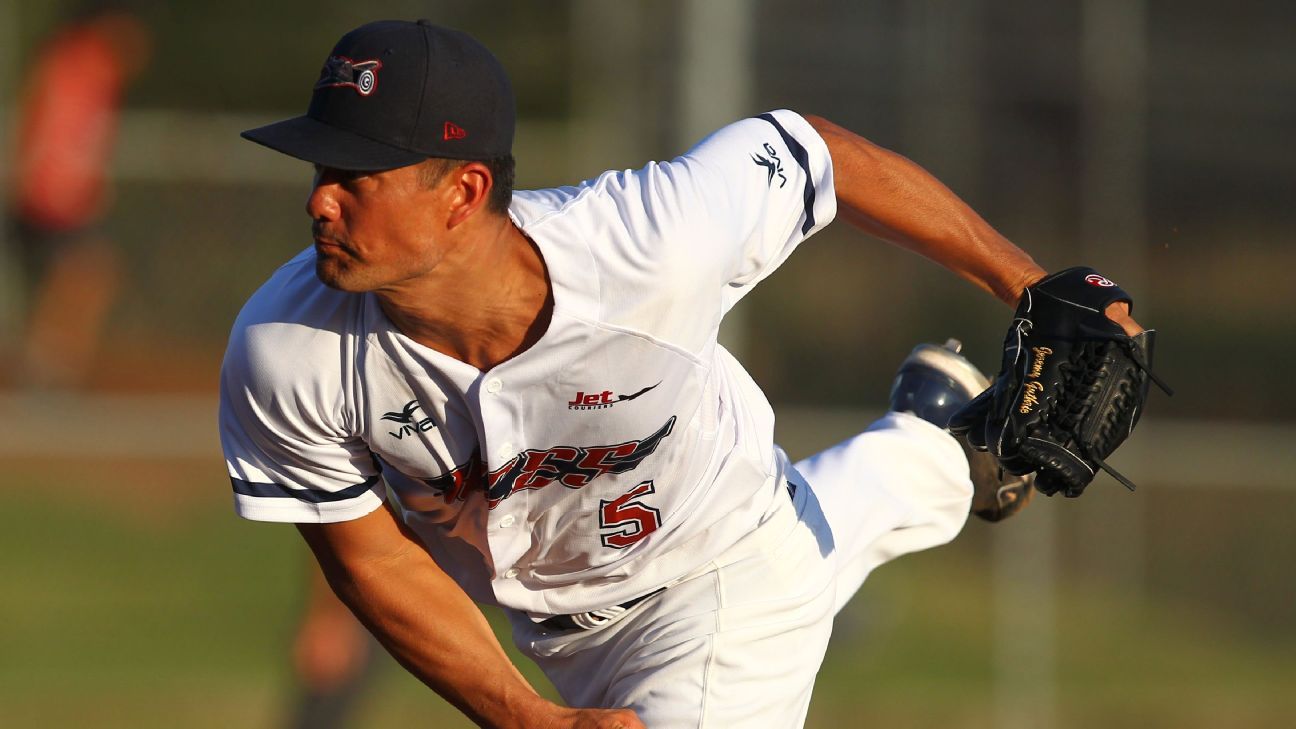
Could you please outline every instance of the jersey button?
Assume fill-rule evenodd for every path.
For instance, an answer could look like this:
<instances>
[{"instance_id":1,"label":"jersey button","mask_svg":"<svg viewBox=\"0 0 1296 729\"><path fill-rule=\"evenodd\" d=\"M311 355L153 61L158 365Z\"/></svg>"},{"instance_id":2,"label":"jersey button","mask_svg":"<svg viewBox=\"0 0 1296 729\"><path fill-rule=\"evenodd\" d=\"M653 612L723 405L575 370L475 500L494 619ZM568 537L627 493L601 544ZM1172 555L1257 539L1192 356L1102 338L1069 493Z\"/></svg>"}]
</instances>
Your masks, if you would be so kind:
<instances>
[{"instance_id":1,"label":"jersey button","mask_svg":"<svg viewBox=\"0 0 1296 729\"><path fill-rule=\"evenodd\" d=\"M518 570L514 568L510 568L502 574L507 579L512 579L516 577L518 573Z\"/></svg>"},{"instance_id":2,"label":"jersey button","mask_svg":"<svg viewBox=\"0 0 1296 729\"><path fill-rule=\"evenodd\" d=\"M512 454L514 445L510 442L505 442L500 445L500 449L501 453L506 454Z\"/></svg>"},{"instance_id":3,"label":"jersey button","mask_svg":"<svg viewBox=\"0 0 1296 729\"><path fill-rule=\"evenodd\" d=\"M503 384L501 380L497 378L492 378L486 382L486 389L489 394L497 394L502 388Z\"/></svg>"},{"instance_id":4,"label":"jersey button","mask_svg":"<svg viewBox=\"0 0 1296 729\"><path fill-rule=\"evenodd\" d=\"M506 515L499 520L499 526L502 528L507 528L511 527L515 524L516 520L514 516L510 515Z\"/></svg>"}]
</instances>

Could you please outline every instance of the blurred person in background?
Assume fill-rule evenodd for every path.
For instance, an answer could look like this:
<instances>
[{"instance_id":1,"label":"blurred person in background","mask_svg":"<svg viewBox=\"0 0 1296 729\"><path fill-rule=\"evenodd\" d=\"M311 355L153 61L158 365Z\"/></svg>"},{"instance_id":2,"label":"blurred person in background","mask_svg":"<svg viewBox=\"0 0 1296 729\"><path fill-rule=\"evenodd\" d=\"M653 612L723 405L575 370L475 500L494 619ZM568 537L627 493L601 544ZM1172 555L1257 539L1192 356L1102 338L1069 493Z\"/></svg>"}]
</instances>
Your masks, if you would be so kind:
<instances>
[{"instance_id":1,"label":"blurred person in background","mask_svg":"<svg viewBox=\"0 0 1296 729\"><path fill-rule=\"evenodd\" d=\"M312 558L308 566L310 579L306 603L294 638L292 650L293 668L297 694L287 726L293 729L338 729L349 725L361 696L376 673L374 640L346 606L337 598Z\"/></svg>"},{"instance_id":2,"label":"blurred person in background","mask_svg":"<svg viewBox=\"0 0 1296 729\"><path fill-rule=\"evenodd\" d=\"M20 346L18 382L33 387L75 387L84 384L100 341L106 318L118 293L122 271L119 252L99 226L112 203L108 179L124 91L146 66L151 54L151 35L146 25L132 13L116 5L92 3L63 25L41 46L22 75L24 87L20 99L8 215L27 292L25 329Z\"/></svg>"}]
</instances>

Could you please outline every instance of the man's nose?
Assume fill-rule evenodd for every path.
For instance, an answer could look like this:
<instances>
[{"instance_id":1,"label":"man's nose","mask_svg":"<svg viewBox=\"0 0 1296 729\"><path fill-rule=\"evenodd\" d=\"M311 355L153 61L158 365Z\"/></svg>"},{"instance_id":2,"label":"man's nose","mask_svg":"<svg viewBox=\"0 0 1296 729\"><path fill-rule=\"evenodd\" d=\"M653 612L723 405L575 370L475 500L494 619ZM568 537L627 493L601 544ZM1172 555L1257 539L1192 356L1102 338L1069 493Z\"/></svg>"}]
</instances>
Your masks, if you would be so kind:
<instances>
[{"instance_id":1,"label":"man's nose","mask_svg":"<svg viewBox=\"0 0 1296 729\"><path fill-rule=\"evenodd\" d=\"M336 220L339 216L340 210L336 196L336 185L331 183L322 183L317 179L306 203L306 211L312 220Z\"/></svg>"}]
</instances>

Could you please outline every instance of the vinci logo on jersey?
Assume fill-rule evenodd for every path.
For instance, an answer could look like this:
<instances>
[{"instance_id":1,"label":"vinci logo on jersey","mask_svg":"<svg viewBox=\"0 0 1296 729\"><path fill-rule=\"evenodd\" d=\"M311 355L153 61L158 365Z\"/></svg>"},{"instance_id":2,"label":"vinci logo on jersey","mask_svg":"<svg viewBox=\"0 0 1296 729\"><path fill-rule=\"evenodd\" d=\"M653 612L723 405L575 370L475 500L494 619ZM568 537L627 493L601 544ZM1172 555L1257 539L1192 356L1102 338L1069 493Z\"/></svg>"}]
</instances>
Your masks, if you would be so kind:
<instances>
[{"instance_id":1,"label":"vinci logo on jersey","mask_svg":"<svg viewBox=\"0 0 1296 729\"><path fill-rule=\"evenodd\" d=\"M381 419L401 424L397 431L389 431L389 435L399 439L416 431L428 431L435 427L434 421L430 418L416 419L414 413L421 407L416 399L410 401L399 411L385 413Z\"/></svg>"},{"instance_id":2,"label":"vinci logo on jersey","mask_svg":"<svg viewBox=\"0 0 1296 729\"><path fill-rule=\"evenodd\" d=\"M603 474L619 474L633 470L645 460L672 431L677 418L673 415L660 429L645 438L613 445L580 447L558 446L544 450L530 449L518 454L497 469L484 474L479 456L439 477L423 480L426 484L440 492L447 503L466 500L470 487L479 486L485 490L488 508L493 509L509 496L524 490L539 489L554 483L573 489L582 488Z\"/></svg>"},{"instance_id":3,"label":"vinci logo on jersey","mask_svg":"<svg viewBox=\"0 0 1296 729\"><path fill-rule=\"evenodd\" d=\"M582 391L578 391L573 399L566 404L569 410L588 410L609 408L619 403L635 399L657 387L660 382L628 395L615 395L610 391L604 391L596 393L586 393Z\"/></svg>"}]
</instances>

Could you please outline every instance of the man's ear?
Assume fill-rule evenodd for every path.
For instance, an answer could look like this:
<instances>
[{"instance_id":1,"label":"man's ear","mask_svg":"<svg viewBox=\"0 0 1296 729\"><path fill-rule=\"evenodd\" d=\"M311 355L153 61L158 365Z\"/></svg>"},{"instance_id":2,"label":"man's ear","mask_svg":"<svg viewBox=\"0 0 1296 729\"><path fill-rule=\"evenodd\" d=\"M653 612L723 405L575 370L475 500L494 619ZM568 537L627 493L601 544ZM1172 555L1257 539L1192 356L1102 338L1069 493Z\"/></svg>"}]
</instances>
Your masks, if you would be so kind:
<instances>
[{"instance_id":1,"label":"man's ear","mask_svg":"<svg viewBox=\"0 0 1296 729\"><path fill-rule=\"evenodd\" d=\"M449 173L449 177L451 201L449 214L446 227L453 228L467 220L487 205L494 182L490 169L482 162L467 162Z\"/></svg>"}]
</instances>

